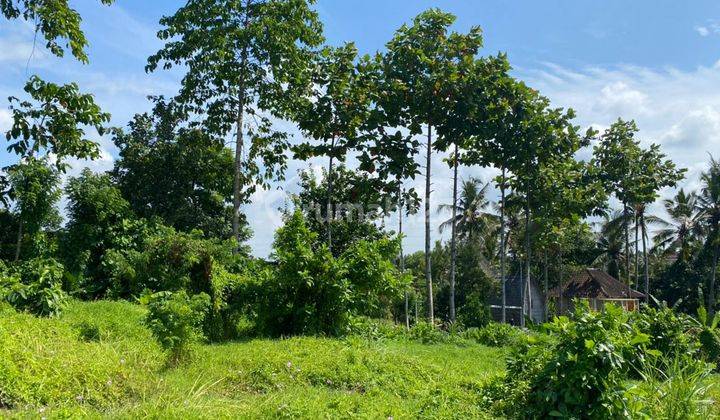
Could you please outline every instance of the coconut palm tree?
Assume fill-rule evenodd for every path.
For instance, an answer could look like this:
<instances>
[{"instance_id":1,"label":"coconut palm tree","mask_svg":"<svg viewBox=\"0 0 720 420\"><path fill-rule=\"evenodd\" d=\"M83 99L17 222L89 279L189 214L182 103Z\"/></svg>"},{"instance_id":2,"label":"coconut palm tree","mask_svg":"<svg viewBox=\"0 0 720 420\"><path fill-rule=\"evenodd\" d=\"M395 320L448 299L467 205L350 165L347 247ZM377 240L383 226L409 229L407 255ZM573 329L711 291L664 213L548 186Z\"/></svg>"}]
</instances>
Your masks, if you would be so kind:
<instances>
[{"instance_id":1,"label":"coconut palm tree","mask_svg":"<svg viewBox=\"0 0 720 420\"><path fill-rule=\"evenodd\" d=\"M673 198L663 200L663 204L669 216L669 219L658 219L658 224L661 228L656 234L654 238L655 248L661 251L665 256L670 255L677 255L678 259L685 261L689 259L692 253L692 245L702 234L702 226L699 213L697 207L697 196L694 192L687 194L684 189L680 189Z\"/></svg>"},{"instance_id":2,"label":"coconut palm tree","mask_svg":"<svg viewBox=\"0 0 720 420\"><path fill-rule=\"evenodd\" d=\"M480 240L485 237L488 232L494 231L497 227L497 216L489 212L490 202L487 197L488 190L491 183L483 183L479 178L471 178L462 182L460 197L455 207L455 221L457 238L461 240ZM451 227L453 223L452 217L440 224L439 229L440 233ZM453 210L453 204L442 204L438 206L438 213Z\"/></svg>"},{"instance_id":3,"label":"coconut palm tree","mask_svg":"<svg viewBox=\"0 0 720 420\"><path fill-rule=\"evenodd\" d=\"M621 268L626 256L624 252L624 212L616 211L610 215L606 216L601 224L596 243L598 255L594 261L594 264L604 267L607 272L614 277L619 278Z\"/></svg>"},{"instance_id":4,"label":"coconut palm tree","mask_svg":"<svg viewBox=\"0 0 720 420\"><path fill-rule=\"evenodd\" d=\"M710 317L714 316L715 290L715 285L718 261L718 255L720 251L720 161L715 160L711 155L710 162L710 169L702 174L701 179L703 186L700 194L697 200L697 206L703 226L707 233L707 245L711 247L712 251L712 265L708 291L708 310Z\"/></svg>"}]
</instances>

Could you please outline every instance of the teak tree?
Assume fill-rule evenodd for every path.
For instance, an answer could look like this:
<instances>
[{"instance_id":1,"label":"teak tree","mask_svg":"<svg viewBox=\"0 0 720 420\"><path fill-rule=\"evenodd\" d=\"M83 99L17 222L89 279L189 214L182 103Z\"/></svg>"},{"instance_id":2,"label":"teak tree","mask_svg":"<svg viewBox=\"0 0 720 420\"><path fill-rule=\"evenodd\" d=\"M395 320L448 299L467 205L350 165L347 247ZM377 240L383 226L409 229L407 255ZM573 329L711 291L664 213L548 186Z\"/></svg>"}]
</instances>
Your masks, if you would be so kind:
<instances>
[{"instance_id":1,"label":"teak tree","mask_svg":"<svg viewBox=\"0 0 720 420\"><path fill-rule=\"evenodd\" d=\"M403 25L387 45L383 68L389 72L388 77L396 82L396 92L405 104L409 122L407 129L414 135L421 134L424 125L427 129L427 137L425 163L425 273L428 298L428 319L434 323L433 285L430 254L431 250L430 217L431 174L433 143L433 128L441 124L448 112L448 105L452 82L457 79L459 65L472 61L482 45L481 29L473 26L467 34L450 32L449 28L455 20L454 16L436 9L431 9L416 16L411 26Z\"/></svg>"},{"instance_id":2,"label":"teak tree","mask_svg":"<svg viewBox=\"0 0 720 420\"><path fill-rule=\"evenodd\" d=\"M283 177L286 164L287 133L275 130L272 118L286 118L302 93L295 91L306 87L307 63L311 61L312 49L323 42L322 27L308 0L190 0L173 15L164 17L159 21L164 28L157 33L160 39L167 41L165 47L149 58L146 70L152 73L158 66L167 69L180 64L188 69L175 100L187 116L199 116L201 120L190 125L200 125L212 135L225 136L235 130L235 162L233 192L233 234L240 241L240 207L259 186L267 187L270 179ZM250 137L251 143L247 156L243 156L246 136ZM256 124L248 124L248 119Z\"/></svg>"},{"instance_id":3,"label":"teak tree","mask_svg":"<svg viewBox=\"0 0 720 420\"><path fill-rule=\"evenodd\" d=\"M301 130L319 143L304 143L294 147L296 157L305 160L313 156L328 156L328 194L326 206L327 236L328 245L332 253L332 222L335 216L333 197L334 163L344 163L347 153L356 149L359 138L359 129L367 118L370 104L370 81L364 65L357 63L357 50L353 44L347 44L338 48L327 47L321 51L312 72L310 94L301 106L295 117Z\"/></svg>"},{"instance_id":4,"label":"teak tree","mask_svg":"<svg viewBox=\"0 0 720 420\"><path fill-rule=\"evenodd\" d=\"M59 57L64 56L65 49L70 49L73 56L81 62L85 63L89 61L85 50L88 46L88 42L81 28L82 19L79 13L69 5L67 0L58 1L36 0L0 0L0 13L8 19L22 19L33 24L35 31L40 33L46 39L46 48L53 54ZM111 5L115 0L99 0L102 4ZM65 46L62 45L64 39Z\"/></svg>"}]
</instances>

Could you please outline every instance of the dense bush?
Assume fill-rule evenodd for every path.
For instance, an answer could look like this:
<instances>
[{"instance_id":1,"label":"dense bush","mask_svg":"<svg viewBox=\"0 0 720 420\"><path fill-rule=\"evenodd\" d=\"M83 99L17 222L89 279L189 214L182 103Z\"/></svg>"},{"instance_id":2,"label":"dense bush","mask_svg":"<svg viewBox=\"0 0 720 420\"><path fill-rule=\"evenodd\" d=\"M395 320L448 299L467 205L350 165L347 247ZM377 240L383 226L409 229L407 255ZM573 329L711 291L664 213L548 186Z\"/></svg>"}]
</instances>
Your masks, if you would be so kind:
<instances>
[{"instance_id":1,"label":"dense bush","mask_svg":"<svg viewBox=\"0 0 720 420\"><path fill-rule=\"evenodd\" d=\"M108 175L94 174L86 168L79 177L70 179L66 188L68 199L68 213L69 219L61 243L60 252L67 269L81 279L81 286L87 297L96 298L111 295L123 297L130 297L122 290L113 290L116 275L114 264L121 256L126 257L130 251L141 251L148 237L158 229L142 219L137 218L120 192L112 183ZM106 255L113 249L115 254Z\"/></svg>"},{"instance_id":2,"label":"dense bush","mask_svg":"<svg viewBox=\"0 0 720 420\"><path fill-rule=\"evenodd\" d=\"M493 347L513 347L518 345L527 339L527 334L512 325L492 322L481 328L470 328L463 333L463 337L477 342L481 344Z\"/></svg>"},{"instance_id":3,"label":"dense bush","mask_svg":"<svg viewBox=\"0 0 720 420\"><path fill-rule=\"evenodd\" d=\"M658 351L665 355L682 354L693 354L698 350L699 344L693 335L688 333L695 323L689 316L675 311L663 304L657 308L646 306L640 311L634 312L631 317L631 321L637 326L635 327L649 336L647 347Z\"/></svg>"},{"instance_id":4,"label":"dense bush","mask_svg":"<svg viewBox=\"0 0 720 420\"><path fill-rule=\"evenodd\" d=\"M4 273L0 272L0 298L21 311L27 311L40 316L58 316L66 304L69 297L62 288L64 272L64 266L53 259L36 258L24 262L16 267L3 269Z\"/></svg>"},{"instance_id":5,"label":"dense bush","mask_svg":"<svg viewBox=\"0 0 720 420\"><path fill-rule=\"evenodd\" d=\"M146 324L163 347L170 352L172 362L180 361L189 355L190 345L203 337L202 330L202 322L206 315L210 302L209 297L203 293L189 297L185 290L173 293L167 292L161 292L151 295L148 299L148 312L146 320Z\"/></svg>"},{"instance_id":6,"label":"dense bush","mask_svg":"<svg viewBox=\"0 0 720 420\"><path fill-rule=\"evenodd\" d=\"M397 252L397 243L386 239L370 242L358 241L337 259L333 257L325 244L318 243L317 234L309 229L301 212L295 212L287 217L285 225L276 232L273 257L277 265L260 269L252 278L241 283L241 289L233 292L235 303L242 295L246 302L256 302L245 307L249 315L254 317L257 333L273 336L300 334L322 334L337 335L346 332L352 316L368 316L381 317L389 315L386 311L392 301L400 298L406 279L400 275L391 262Z\"/></svg>"}]
</instances>

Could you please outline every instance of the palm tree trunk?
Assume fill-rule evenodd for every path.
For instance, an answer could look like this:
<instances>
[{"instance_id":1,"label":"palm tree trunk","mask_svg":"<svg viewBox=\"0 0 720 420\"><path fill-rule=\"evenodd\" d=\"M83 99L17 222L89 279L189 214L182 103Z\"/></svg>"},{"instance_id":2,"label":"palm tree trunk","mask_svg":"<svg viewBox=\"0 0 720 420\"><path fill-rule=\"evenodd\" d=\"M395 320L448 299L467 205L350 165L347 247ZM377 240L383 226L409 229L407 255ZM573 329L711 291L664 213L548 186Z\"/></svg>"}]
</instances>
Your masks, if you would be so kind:
<instances>
[{"instance_id":1,"label":"palm tree trunk","mask_svg":"<svg viewBox=\"0 0 720 420\"><path fill-rule=\"evenodd\" d=\"M503 166L502 171L501 183L500 190L501 188L500 231L501 250L500 261L500 270L502 293L502 322L506 323L506 287L505 264L506 253L505 226L505 182L506 170Z\"/></svg>"},{"instance_id":2,"label":"palm tree trunk","mask_svg":"<svg viewBox=\"0 0 720 420\"><path fill-rule=\"evenodd\" d=\"M642 230L642 246L644 269L644 280L645 302L649 304L649 272L648 259L646 245L647 234L644 213L640 217L640 222Z\"/></svg>"},{"instance_id":3,"label":"palm tree trunk","mask_svg":"<svg viewBox=\"0 0 720 420\"><path fill-rule=\"evenodd\" d=\"M449 304L450 312L450 318L451 322L454 322L456 318L455 297L456 265L456 232L457 200L458 165L458 147L455 143L455 153L453 165L454 166L453 183L453 198L452 213L451 236L450 288L450 300Z\"/></svg>"},{"instance_id":4,"label":"palm tree trunk","mask_svg":"<svg viewBox=\"0 0 720 420\"><path fill-rule=\"evenodd\" d=\"M434 324L433 284L432 284L431 261L430 213L431 176L431 161L432 139L432 126L428 123L427 140L426 163L425 204L425 270L426 284L428 296L428 318L431 324Z\"/></svg>"},{"instance_id":5,"label":"palm tree trunk","mask_svg":"<svg viewBox=\"0 0 720 420\"><path fill-rule=\"evenodd\" d=\"M14 261L16 262L19 260L21 252L22 245L23 231L23 221L20 219L18 222L18 231L17 235L16 248Z\"/></svg>"}]
</instances>

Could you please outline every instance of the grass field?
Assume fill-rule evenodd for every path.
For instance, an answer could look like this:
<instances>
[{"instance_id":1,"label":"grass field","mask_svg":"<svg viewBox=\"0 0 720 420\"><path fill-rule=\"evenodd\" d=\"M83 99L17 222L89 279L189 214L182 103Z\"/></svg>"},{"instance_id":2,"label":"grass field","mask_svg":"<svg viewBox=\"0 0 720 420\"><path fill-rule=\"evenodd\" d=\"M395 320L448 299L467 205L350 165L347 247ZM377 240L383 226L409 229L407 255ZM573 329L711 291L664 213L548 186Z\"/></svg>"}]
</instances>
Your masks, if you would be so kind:
<instances>
[{"instance_id":1,"label":"grass field","mask_svg":"<svg viewBox=\"0 0 720 420\"><path fill-rule=\"evenodd\" d=\"M405 341L370 341L358 338L338 339L307 337L282 340L256 340L218 345L199 345L190 360L176 367L166 366L167 359L143 324L143 308L129 303L100 301L92 303L75 303L58 319L41 319L7 310L0 315L0 416L62 418L82 415L94 417L135 418L299 417L304 418L449 418L490 417L480 410L480 387L490 377L504 370L504 350L472 344L423 344Z\"/></svg>"}]
</instances>

